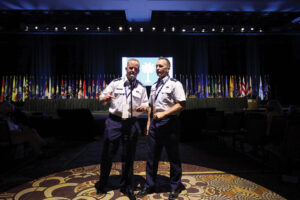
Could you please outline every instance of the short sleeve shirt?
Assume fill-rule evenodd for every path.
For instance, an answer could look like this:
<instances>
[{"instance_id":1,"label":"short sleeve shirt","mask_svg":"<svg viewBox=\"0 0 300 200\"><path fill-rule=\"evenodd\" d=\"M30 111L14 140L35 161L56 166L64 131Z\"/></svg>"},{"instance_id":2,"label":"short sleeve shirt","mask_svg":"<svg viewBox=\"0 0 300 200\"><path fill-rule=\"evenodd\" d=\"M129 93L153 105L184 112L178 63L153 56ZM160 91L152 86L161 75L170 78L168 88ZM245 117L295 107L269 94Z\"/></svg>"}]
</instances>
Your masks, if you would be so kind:
<instances>
[{"instance_id":1,"label":"short sleeve shirt","mask_svg":"<svg viewBox=\"0 0 300 200\"><path fill-rule=\"evenodd\" d=\"M167 76L162 79L163 80L159 80L154 84L153 84L151 88L149 104L153 106L154 112L160 112L165 111L169 109L177 103L180 102L186 101L186 99L184 91L181 82L168 76Z\"/></svg>"},{"instance_id":2,"label":"short sleeve shirt","mask_svg":"<svg viewBox=\"0 0 300 200\"><path fill-rule=\"evenodd\" d=\"M112 92L112 96L114 97L110 103L109 110L110 113L121 117L122 115L122 110L123 104L129 104L130 106L131 98L131 92L130 83L127 78L126 76L123 77L115 79L107 86L103 92L100 97L101 98ZM132 96L133 100L132 102L133 108L140 106L145 104L148 105L148 100L146 88L142 85L142 83L137 80L136 79L133 83L133 89Z\"/></svg>"}]
</instances>

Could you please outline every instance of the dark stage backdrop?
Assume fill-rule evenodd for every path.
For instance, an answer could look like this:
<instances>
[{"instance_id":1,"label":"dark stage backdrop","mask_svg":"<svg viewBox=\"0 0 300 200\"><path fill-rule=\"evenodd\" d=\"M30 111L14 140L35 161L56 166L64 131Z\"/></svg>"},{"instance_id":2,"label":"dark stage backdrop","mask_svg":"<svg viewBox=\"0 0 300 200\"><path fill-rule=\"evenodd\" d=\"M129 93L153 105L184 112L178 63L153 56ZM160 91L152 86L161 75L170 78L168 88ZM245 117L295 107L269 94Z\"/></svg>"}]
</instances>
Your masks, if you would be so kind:
<instances>
[{"instance_id":1,"label":"dark stage backdrop","mask_svg":"<svg viewBox=\"0 0 300 200\"><path fill-rule=\"evenodd\" d=\"M190 36L184 35L153 35L145 33L146 34L124 35L4 35L0 35L0 46L1 74L32 74L41 75L50 74L54 75L81 74L117 74L121 75L121 56L172 56L174 59L174 73L179 74L197 74L202 73L206 74L241 75L249 74L254 75L260 75L269 74L273 98L277 98L284 104L299 103L295 97L298 76L296 69L300 66L300 37L289 35L274 36L270 35L251 36L233 35Z\"/></svg>"}]
</instances>

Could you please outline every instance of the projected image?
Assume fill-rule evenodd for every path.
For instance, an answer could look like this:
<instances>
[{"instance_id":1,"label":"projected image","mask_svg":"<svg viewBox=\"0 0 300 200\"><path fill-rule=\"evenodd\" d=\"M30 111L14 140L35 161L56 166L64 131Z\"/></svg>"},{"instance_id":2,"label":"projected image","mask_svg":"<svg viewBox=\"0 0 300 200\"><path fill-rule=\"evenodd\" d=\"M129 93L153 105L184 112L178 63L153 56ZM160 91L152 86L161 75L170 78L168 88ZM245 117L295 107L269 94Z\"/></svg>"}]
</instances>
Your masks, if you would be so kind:
<instances>
[{"instance_id":1,"label":"projected image","mask_svg":"<svg viewBox=\"0 0 300 200\"><path fill-rule=\"evenodd\" d=\"M158 77L156 73L156 64L158 60L159 57L122 57L122 75L123 77L126 73L125 67L127 66L127 63L130 58L134 58L140 61L140 71L137 77L138 80L145 86L150 86L154 84L157 81ZM173 58L171 57L167 57L171 64L169 73L170 77L173 77Z\"/></svg>"}]
</instances>

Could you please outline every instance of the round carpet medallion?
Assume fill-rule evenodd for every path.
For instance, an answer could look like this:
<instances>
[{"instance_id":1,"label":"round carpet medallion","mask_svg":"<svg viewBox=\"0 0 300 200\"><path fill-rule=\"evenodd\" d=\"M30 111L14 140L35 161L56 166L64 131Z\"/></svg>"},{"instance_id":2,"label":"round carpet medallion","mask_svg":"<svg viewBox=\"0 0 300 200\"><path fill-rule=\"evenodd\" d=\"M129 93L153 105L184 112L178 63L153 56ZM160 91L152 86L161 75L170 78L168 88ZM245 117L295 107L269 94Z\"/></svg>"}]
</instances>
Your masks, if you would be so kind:
<instances>
[{"instance_id":1,"label":"round carpet medallion","mask_svg":"<svg viewBox=\"0 0 300 200\"><path fill-rule=\"evenodd\" d=\"M124 200L129 199L118 190L121 171L121 162L113 163L108 186L110 190L107 194L97 195L94 185L98 181L100 172L99 165L93 165L67 170L34 180L20 186L14 188L4 193L0 194L0 199L11 200L37 200L41 199L46 200L85 200L108 199ZM185 199L194 200L245 200L279 200L286 199L279 195L255 183L235 175L224 172L206 168L199 166L187 164L182 164L183 170L182 182L186 188L181 193L178 199L185 200ZM168 199L169 185L169 162L160 162L157 180L157 192L147 196L141 199ZM145 161L136 161L134 166L136 189L140 188L145 180Z\"/></svg>"}]
</instances>

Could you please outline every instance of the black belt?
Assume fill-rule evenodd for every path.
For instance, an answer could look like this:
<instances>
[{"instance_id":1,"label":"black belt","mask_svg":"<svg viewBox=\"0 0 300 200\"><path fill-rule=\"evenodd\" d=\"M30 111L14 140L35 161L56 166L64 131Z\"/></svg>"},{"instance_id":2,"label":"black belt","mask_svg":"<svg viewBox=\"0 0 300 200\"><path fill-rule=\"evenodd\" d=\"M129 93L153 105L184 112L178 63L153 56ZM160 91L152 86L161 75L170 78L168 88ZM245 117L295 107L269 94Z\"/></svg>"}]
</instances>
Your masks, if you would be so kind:
<instances>
[{"instance_id":1,"label":"black belt","mask_svg":"<svg viewBox=\"0 0 300 200\"><path fill-rule=\"evenodd\" d=\"M129 118L123 119L123 118L116 115L110 113L109 116L109 118L115 121L122 121L131 119L132 120L136 120L136 117Z\"/></svg>"}]
</instances>

